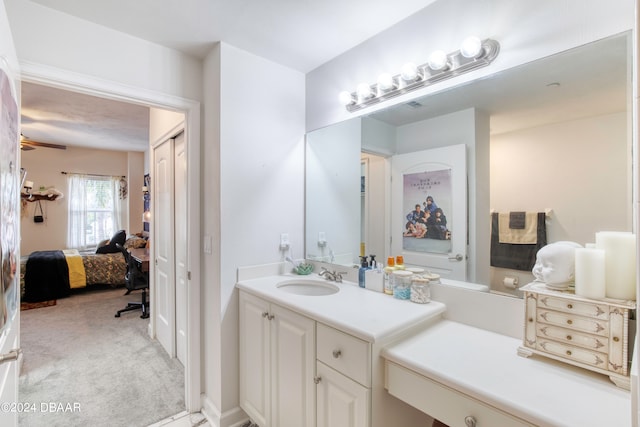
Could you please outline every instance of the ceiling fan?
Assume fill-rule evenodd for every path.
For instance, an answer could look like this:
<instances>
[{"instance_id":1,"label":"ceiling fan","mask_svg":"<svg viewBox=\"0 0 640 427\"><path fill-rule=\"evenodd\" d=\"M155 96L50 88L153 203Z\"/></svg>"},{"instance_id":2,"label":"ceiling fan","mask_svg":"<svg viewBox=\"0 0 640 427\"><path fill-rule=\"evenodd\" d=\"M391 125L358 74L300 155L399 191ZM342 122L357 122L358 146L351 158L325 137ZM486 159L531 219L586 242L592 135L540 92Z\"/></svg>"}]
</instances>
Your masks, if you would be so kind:
<instances>
[{"instance_id":1,"label":"ceiling fan","mask_svg":"<svg viewBox=\"0 0 640 427\"><path fill-rule=\"evenodd\" d=\"M21 150L26 151L33 150L37 147L51 148L56 149L66 150L67 146L63 145L51 143L41 142L31 140L21 134L20 145Z\"/></svg>"}]
</instances>

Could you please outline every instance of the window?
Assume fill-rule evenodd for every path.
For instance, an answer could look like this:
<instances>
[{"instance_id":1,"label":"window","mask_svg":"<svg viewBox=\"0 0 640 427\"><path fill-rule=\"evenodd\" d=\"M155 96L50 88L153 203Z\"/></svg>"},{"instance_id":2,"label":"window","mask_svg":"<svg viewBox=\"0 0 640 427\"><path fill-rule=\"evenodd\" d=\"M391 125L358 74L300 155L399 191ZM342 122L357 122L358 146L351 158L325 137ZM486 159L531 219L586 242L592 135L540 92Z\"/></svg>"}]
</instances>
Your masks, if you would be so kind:
<instances>
[{"instance_id":1,"label":"window","mask_svg":"<svg viewBox=\"0 0 640 427\"><path fill-rule=\"evenodd\" d=\"M69 188L68 234L67 245L70 248L83 249L96 247L98 243L111 237L120 227L121 204L120 199L120 177L112 177L69 174L68 180Z\"/></svg>"}]
</instances>

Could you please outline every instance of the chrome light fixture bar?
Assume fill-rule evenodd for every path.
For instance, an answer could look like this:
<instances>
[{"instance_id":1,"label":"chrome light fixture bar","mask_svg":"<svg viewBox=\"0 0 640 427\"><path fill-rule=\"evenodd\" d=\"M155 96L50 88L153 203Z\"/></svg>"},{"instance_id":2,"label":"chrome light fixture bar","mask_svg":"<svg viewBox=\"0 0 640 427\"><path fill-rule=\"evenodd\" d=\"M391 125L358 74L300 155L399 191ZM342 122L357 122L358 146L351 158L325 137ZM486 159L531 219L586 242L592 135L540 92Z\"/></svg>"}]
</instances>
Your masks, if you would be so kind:
<instances>
[{"instance_id":1,"label":"chrome light fixture bar","mask_svg":"<svg viewBox=\"0 0 640 427\"><path fill-rule=\"evenodd\" d=\"M464 40L460 49L454 52L447 54L442 51L434 51L430 56L427 63L417 66L412 63L408 63L403 66L400 73L392 76L386 73L381 75L376 84L360 83L356 91L351 93L347 91L341 92L339 96L340 101L350 113L411 91L431 85L437 82L458 76L468 72L491 64L498 54L501 47L497 41L490 39L481 40L472 36Z\"/></svg>"}]
</instances>

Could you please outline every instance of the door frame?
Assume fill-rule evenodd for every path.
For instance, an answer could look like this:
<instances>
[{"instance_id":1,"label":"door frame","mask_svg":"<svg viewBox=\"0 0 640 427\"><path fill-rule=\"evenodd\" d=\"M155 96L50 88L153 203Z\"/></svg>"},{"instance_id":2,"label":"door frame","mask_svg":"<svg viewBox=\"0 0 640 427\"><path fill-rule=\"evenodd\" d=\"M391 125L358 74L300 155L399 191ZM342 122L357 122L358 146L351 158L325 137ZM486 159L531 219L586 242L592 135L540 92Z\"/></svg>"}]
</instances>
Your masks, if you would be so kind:
<instances>
[{"instance_id":1,"label":"door frame","mask_svg":"<svg viewBox=\"0 0 640 427\"><path fill-rule=\"evenodd\" d=\"M201 382L200 297L201 289L199 240L200 232L200 146L200 124L201 104L196 101L102 79L92 76L71 72L56 68L28 62L21 62L21 81L29 82L99 97L153 107L181 112L186 116L184 126L186 138L187 162L187 196L196 209L188 209L187 240L187 268L190 276L187 297L188 312L187 319L188 334L187 339L187 362L185 366L185 402L187 412L197 412L201 410ZM150 230L150 239L154 237ZM151 323L152 334L154 327Z\"/></svg>"}]
</instances>

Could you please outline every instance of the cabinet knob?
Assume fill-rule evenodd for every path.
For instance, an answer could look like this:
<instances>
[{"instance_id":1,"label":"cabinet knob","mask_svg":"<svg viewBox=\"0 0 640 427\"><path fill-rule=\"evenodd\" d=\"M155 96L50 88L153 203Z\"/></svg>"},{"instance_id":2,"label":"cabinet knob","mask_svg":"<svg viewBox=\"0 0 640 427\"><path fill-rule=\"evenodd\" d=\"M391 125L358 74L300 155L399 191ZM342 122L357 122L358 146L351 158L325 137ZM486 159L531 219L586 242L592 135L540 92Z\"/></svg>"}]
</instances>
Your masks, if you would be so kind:
<instances>
[{"instance_id":1,"label":"cabinet knob","mask_svg":"<svg viewBox=\"0 0 640 427\"><path fill-rule=\"evenodd\" d=\"M566 338L566 339L570 341L571 339L572 341L572 336L571 335L567 335Z\"/></svg>"},{"instance_id":2,"label":"cabinet knob","mask_svg":"<svg viewBox=\"0 0 640 427\"><path fill-rule=\"evenodd\" d=\"M469 427L476 427L476 421L475 417L471 416L466 416L464 420L466 426Z\"/></svg>"},{"instance_id":3,"label":"cabinet knob","mask_svg":"<svg viewBox=\"0 0 640 427\"><path fill-rule=\"evenodd\" d=\"M341 350L333 350L333 354L332 352L334 358L336 358L336 359L341 357Z\"/></svg>"},{"instance_id":4,"label":"cabinet knob","mask_svg":"<svg viewBox=\"0 0 640 427\"><path fill-rule=\"evenodd\" d=\"M570 318L568 321L567 319L567 324L571 325L573 322Z\"/></svg>"},{"instance_id":5,"label":"cabinet knob","mask_svg":"<svg viewBox=\"0 0 640 427\"><path fill-rule=\"evenodd\" d=\"M566 353L567 356L571 356L572 354L573 353L569 350L567 350Z\"/></svg>"},{"instance_id":6,"label":"cabinet knob","mask_svg":"<svg viewBox=\"0 0 640 427\"><path fill-rule=\"evenodd\" d=\"M567 308L570 309L574 308L573 307L573 305L571 304L567 304Z\"/></svg>"},{"instance_id":7,"label":"cabinet knob","mask_svg":"<svg viewBox=\"0 0 640 427\"><path fill-rule=\"evenodd\" d=\"M316 385L320 383L321 381L321 377L314 377L314 379L313 380Z\"/></svg>"},{"instance_id":8,"label":"cabinet knob","mask_svg":"<svg viewBox=\"0 0 640 427\"><path fill-rule=\"evenodd\" d=\"M617 337L613 337L613 341L615 342L619 342L619 337L615 336Z\"/></svg>"}]
</instances>

